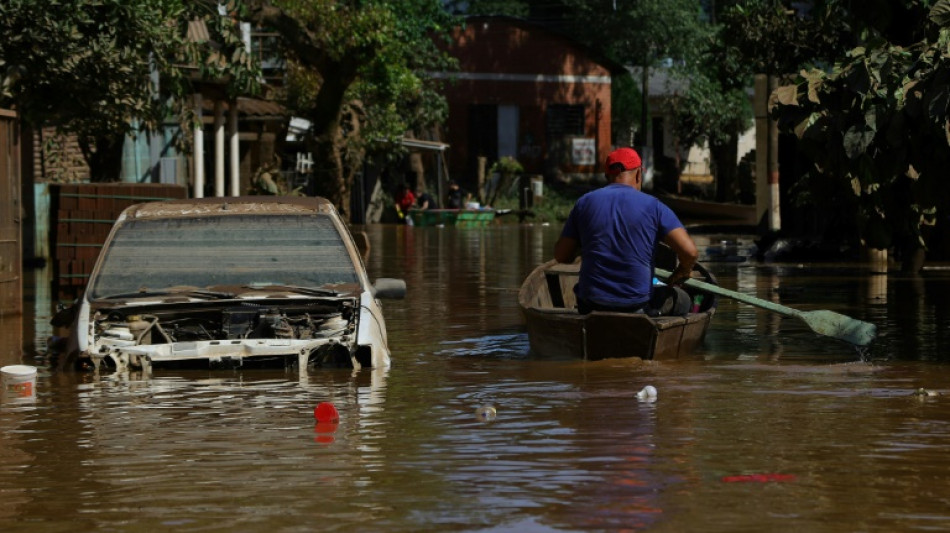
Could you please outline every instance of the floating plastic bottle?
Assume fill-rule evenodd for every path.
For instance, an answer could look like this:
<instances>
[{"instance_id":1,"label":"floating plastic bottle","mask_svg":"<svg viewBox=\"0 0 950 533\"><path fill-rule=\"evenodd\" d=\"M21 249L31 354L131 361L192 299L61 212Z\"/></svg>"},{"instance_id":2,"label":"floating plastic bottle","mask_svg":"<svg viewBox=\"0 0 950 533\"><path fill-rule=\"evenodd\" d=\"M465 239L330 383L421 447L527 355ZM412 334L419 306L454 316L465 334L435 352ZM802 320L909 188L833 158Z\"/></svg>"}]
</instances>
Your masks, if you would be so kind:
<instances>
[{"instance_id":1,"label":"floating plastic bottle","mask_svg":"<svg viewBox=\"0 0 950 533\"><path fill-rule=\"evenodd\" d=\"M491 405L485 405L480 407L476 411L476 417L479 421L486 422L490 422L494 421L497 415L497 412L495 407Z\"/></svg>"}]
</instances>

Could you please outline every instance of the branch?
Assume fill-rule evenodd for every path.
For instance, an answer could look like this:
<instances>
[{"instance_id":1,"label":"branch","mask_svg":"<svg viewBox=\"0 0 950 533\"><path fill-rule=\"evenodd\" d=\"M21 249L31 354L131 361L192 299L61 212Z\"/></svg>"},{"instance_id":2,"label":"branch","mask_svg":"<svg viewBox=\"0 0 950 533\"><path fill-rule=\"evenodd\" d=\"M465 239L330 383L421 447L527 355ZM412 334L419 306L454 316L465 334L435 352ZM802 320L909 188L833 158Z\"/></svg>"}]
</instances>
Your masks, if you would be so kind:
<instances>
[{"instance_id":1,"label":"branch","mask_svg":"<svg viewBox=\"0 0 950 533\"><path fill-rule=\"evenodd\" d=\"M274 29L280 34L285 46L291 50L300 64L314 68L320 72L324 71L330 59L319 40L309 28L280 8L272 5L266 0L249 0L247 3L248 21L257 26Z\"/></svg>"}]
</instances>

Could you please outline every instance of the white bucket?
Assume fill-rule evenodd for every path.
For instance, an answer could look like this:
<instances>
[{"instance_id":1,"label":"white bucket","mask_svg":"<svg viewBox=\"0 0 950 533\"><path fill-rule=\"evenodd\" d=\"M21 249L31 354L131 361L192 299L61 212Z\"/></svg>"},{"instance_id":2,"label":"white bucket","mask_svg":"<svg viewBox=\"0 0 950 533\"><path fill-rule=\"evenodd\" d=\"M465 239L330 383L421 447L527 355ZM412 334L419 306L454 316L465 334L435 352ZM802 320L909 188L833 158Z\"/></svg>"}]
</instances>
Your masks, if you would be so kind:
<instances>
[{"instance_id":1,"label":"white bucket","mask_svg":"<svg viewBox=\"0 0 950 533\"><path fill-rule=\"evenodd\" d=\"M10 365L0 368L0 375L2 375L2 396L4 400L9 400L14 401L21 400L31 400L35 399L36 378L37 371L36 367L25 365Z\"/></svg>"}]
</instances>

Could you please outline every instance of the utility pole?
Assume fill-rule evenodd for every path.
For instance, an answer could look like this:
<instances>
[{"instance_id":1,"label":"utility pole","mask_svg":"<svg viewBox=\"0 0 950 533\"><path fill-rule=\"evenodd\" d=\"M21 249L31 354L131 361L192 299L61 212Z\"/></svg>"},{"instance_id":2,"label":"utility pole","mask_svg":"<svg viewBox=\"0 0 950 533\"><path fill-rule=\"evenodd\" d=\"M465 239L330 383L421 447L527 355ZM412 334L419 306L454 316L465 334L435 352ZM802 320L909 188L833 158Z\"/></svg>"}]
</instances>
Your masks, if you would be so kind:
<instances>
[{"instance_id":1,"label":"utility pole","mask_svg":"<svg viewBox=\"0 0 950 533\"><path fill-rule=\"evenodd\" d=\"M769 74L756 74L754 85L754 106L756 133L756 214L759 221L765 216L765 231L775 232L781 230L778 148L778 139L779 135L777 122L769 117L768 110L769 97L777 87L777 77Z\"/></svg>"}]
</instances>

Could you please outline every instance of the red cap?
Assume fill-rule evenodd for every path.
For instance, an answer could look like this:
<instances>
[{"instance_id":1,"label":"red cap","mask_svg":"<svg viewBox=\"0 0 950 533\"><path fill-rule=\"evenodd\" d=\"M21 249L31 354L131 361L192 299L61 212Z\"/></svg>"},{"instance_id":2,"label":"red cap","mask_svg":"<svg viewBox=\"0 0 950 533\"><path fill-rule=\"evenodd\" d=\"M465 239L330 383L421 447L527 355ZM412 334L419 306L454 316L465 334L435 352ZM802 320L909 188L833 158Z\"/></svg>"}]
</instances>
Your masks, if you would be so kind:
<instances>
[{"instance_id":1,"label":"red cap","mask_svg":"<svg viewBox=\"0 0 950 533\"><path fill-rule=\"evenodd\" d=\"M635 169L641 167L641 158L634 149L625 147L626 148L620 148L610 153L607 157L605 164L605 173L609 176L616 176L622 172Z\"/></svg>"}]
</instances>

